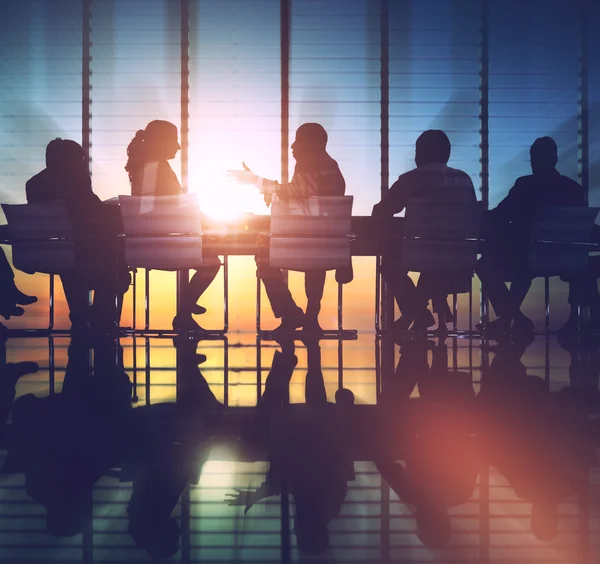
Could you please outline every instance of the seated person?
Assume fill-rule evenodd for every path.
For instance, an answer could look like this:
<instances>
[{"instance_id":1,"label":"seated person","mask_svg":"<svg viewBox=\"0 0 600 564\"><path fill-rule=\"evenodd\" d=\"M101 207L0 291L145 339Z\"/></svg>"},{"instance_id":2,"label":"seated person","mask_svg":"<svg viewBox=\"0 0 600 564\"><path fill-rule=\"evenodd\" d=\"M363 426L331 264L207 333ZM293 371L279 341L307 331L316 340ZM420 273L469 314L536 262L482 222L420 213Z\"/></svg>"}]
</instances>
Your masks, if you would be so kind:
<instances>
[{"instance_id":1,"label":"seated person","mask_svg":"<svg viewBox=\"0 0 600 564\"><path fill-rule=\"evenodd\" d=\"M372 216L385 227L385 221L405 209L409 201L416 198L427 201L436 202L442 201L456 203L476 202L476 193L471 179L465 172L447 166L451 150L451 144L446 134L440 130L428 130L421 134L416 142L415 162L416 168L400 176L378 204L374 206ZM433 307L439 318L439 328L443 327L451 314L446 301L447 292L445 287L439 286L428 276L421 275L417 289L403 266L401 247L390 237L386 236L383 258L383 267L382 272L387 285L392 291L402 315L394 324L394 331L408 329L412 325L413 329L424 330L434 325L433 317L427 308L428 300L435 297Z\"/></svg>"},{"instance_id":2,"label":"seated person","mask_svg":"<svg viewBox=\"0 0 600 564\"><path fill-rule=\"evenodd\" d=\"M28 305L36 302L38 298L23 293L17 287L14 280L14 273L9 263L3 250L0 247L0 315L8 320L12 316L20 316L24 314L24 310L18 305Z\"/></svg>"},{"instance_id":3,"label":"seated person","mask_svg":"<svg viewBox=\"0 0 600 564\"><path fill-rule=\"evenodd\" d=\"M328 137L324 128L318 123L305 123L298 128L295 140L292 144L292 153L296 161L295 171L291 182L282 184L256 176L244 163L245 170L229 171L232 176L241 182L257 185L269 206L273 198L284 200L305 200L312 196L345 196L345 181L337 163L326 151ZM303 327L305 332L322 332L318 320L327 272L323 270L306 270L305 275L305 288L307 299L306 314L297 306L283 279L283 275L280 269L269 266L268 260L257 259L259 277L262 279L275 316L282 319L282 323L275 331L286 332ZM348 269L341 269L336 276L338 280L349 281L352 277L350 265Z\"/></svg>"},{"instance_id":4,"label":"seated person","mask_svg":"<svg viewBox=\"0 0 600 564\"><path fill-rule=\"evenodd\" d=\"M180 148L176 126L167 121L155 120L149 123L144 130L139 130L127 148L128 160L125 169L128 173L131 185L132 196L175 196L183 193L179 180L167 161L174 158ZM196 271L187 285L182 297L177 314L173 320L173 329L178 330L203 330L195 321L191 315L206 313L204 308L196 303L217 275L220 267L220 262L217 256L209 251L203 251L203 264L195 268Z\"/></svg>"},{"instance_id":5,"label":"seated person","mask_svg":"<svg viewBox=\"0 0 600 564\"><path fill-rule=\"evenodd\" d=\"M111 209L103 204L92 190L91 181L83 148L74 141L57 138L50 142L46 149L46 168L29 180L26 185L27 203L44 203L60 200L66 201L75 236L80 239L76 242L76 251L80 257L94 257L94 266L100 265L102 271L96 271L89 265L60 274L70 313L72 332L86 328L89 321L96 329L109 330L119 321L120 309L115 314L115 296L119 297L120 302L129 285L129 277L124 263L116 276L115 265L117 251L117 225ZM91 288L95 290L93 307L90 315L88 293Z\"/></svg>"},{"instance_id":6,"label":"seated person","mask_svg":"<svg viewBox=\"0 0 600 564\"><path fill-rule=\"evenodd\" d=\"M305 386L306 404L289 404L289 384L297 361L292 340L282 343L282 352L276 351L271 369L265 383L265 391L259 403L257 417L267 439L267 447L270 454L270 467L263 483L256 489L237 489L223 500L233 506L245 506L244 515L256 504L273 496L282 495L287 490L293 497L295 504L294 530L300 552L311 555L322 554L329 546L330 524L341 511L347 492L347 483L355 479L353 461L349 453L349 414L354 402L354 394L345 387L336 391L334 403L328 403L323 378L320 347L317 340L307 341L308 367Z\"/></svg>"},{"instance_id":7,"label":"seated person","mask_svg":"<svg viewBox=\"0 0 600 564\"><path fill-rule=\"evenodd\" d=\"M537 211L546 206L586 206L584 190L578 183L559 173L555 168L558 161L557 143L550 137L540 137L534 142L530 149L532 175L518 178L509 193L494 210L489 211L484 222L484 237L483 258L478 262L477 272L498 318L486 325L478 324L478 330L484 330L489 338L507 338L511 331L515 334L531 333L534 329L533 322L522 313L520 308L531 285L533 276L528 267L528 245L531 223ZM598 308L600 301L595 279L585 276L571 280L569 298L572 309L571 316L566 328L576 324L577 305L585 304ZM510 291L505 284L505 280L511 280Z\"/></svg>"}]
</instances>

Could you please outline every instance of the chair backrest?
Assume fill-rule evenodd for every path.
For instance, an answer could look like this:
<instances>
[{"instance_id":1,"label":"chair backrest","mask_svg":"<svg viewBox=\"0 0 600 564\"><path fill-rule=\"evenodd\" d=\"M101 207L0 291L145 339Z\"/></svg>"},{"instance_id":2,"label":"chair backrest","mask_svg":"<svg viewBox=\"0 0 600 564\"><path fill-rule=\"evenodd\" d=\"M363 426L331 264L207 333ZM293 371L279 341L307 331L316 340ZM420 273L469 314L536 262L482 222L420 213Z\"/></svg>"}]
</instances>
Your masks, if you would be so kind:
<instances>
[{"instance_id":1,"label":"chair backrest","mask_svg":"<svg viewBox=\"0 0 600 564\"><path fill-rule=\"evenodd\" d=\"M478 239L479 235L484 208L482 202L456 203L457 202L437 201L433 202L419 199L409 200L406 208L403 231L404 238L416 238L440 241L455 241L469 239Z\"/></svg>"},{"instance_id":2,"label":"chair backrest","mask_svg":"<svg viewBox=\"0 0 600 564\"><path fill-rule=\"evenodd\" d=\"M128 266L134 268L144 268L160 270L178 270L202 266L202 237L201 216L195 196L191 193L174 196L119 196L119 204L122 215L125 240L125 257Z\"/></svg>"},{"instance_id":3,"label":"chair backrest","mask_svg":"<svg viewBox=\"0 0 600 564\"><path fill-rule=\"evenodd\" d=\"M537 213L532 224L531 237L531 242L555 242L570 243L574 242L585 243L591 242L595 220L598 215L600 208L547 206Z\"/></svg>"},{"instance_id":4,"label":"chair backrest","mask_svg":"<svg viewBox=\"0 0 600 564\"><path fill-rule=\"evenodd\" d=\"M413 272L423 272L473 270L476 264L479 241L479 235L484 208L481 202L458 203L452 202L435 202L419 200L412 200L407 204L403 229L402 255L404 268Z\"/></svg>"},{"instance_id":5,"label":"chair backrest","mask_svg":"<svg viewBox=\"0 0 600 564\"><path fill-rule=\"evenodd\" d=\"M56 201L47 203L33 204L21 204L17 205L3 204L2 207L8 222L8 236L11 242L13 253L13 263L16 268L28 273L42 272L40 273L58 274L76 267L75 246L71 221L65 201Z\"/></svg>"},{"instance_id":6,"label":"chair backrest","mask_svg":"<svg viewBox=\"0 0 600 564\"><path fill-rule=\"evenodd\" d=\"M551 276L581 272L588 270L590 247L584 244L591 242L596 217L598 216L599 208L547 206L541 209L536 215L532 224L529 249L529 267L533 275L540 276Z\"/></svg>"},{"instance_id":7,"label":"chair backrest","mask_svg":"<svg viewBox=\"0 0 600 564\"><path fill-rule=\"evenodd\" d=\"M175 196L119 196L119 204L123 220L124 234L130 237L157 237L175 234L200 235L202 231L200 211L194 194L183 194Z\"/></svg>"},{"instance_id":8,"label":"chair backrest","mask_svg":"<svg viewBox=\"0 0 600 564\"><path fill-rule=\"evenodd\" d=\"M68 239L73 237L72 225L67 206L63 200L53 202L32 204L2 204L2 208L7 219L9 238L14 241L48 240L57 239Z\"/></svg>"},{"instance_id":9,"label":"chair backrest","mask_svg":"<svg viewBox=\"0 0 600 564\"><path fill-rule=\"evenodd\" d=\"M341 196L339 197L312 197L302 201L276 202L272 203L270 230L272 236L279 237L347 237L351 231L351 224L353 200L353 196Z\"/></svg>"},{"instance_id":10,"label":"chair backrest","mask_svg":"<svg viewBox=\"0 0 600 564\"><path fill-rule=\"evenodd\" d=\"M350 239L353 199L352 195L340 197L311 197L303 201L273 202L271 215L269 261L271 266L288 270L304 271L313 269L328 270L350 266Z\"/></svg>"}]
</instances>

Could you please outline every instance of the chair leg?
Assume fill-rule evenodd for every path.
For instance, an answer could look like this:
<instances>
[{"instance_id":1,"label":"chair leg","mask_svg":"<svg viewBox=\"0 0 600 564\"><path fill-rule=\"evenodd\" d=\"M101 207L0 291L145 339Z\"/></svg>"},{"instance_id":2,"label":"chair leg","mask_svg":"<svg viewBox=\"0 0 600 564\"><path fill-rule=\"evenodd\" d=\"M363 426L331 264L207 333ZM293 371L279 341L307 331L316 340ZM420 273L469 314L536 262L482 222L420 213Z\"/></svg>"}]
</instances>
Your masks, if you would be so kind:
<instances>
[{"instance_id":1,"label":"chair leg","mask_svg":"<svg viewBox=\"0 0 600 564\"><path fill-rule=\"evenodd\" d=\"M338 389L342 389L344 387L343 376L343 339L339 337L338 342Z\"/></svg>"},{"instance_id":2,"label":"chair leg","mask_svg":"<svg viewBox=\"0 0 600 564\"><path fill-rule=\"evenodd\" d=\"M228 255L225 254L223 258L224 289L224 316L223 333L227 333L229 324L229 294L228 271Z\"/></svg>"},{"instance_id":3,"label":"chair leg","mask_svg":"<svg viewBox=\"0 0 600 564\"><path fill-rule=\"evenodd\" d=\"M151 384L150 377L151 373L150 362L151 362L150 355L150 340L147 336L145 339L145 393L146 391L145 405L151 405Z\"/></svg>"},{"instance_id":4,"label":"chair leg","mask_svg":"<svg viewBox=\"0 0 600 564\"><path fill-rule=\"evenodd\" d=\"M133 294L132 305L132 316L133 314L132 328L135 333L136 327L137 309L136 305L137 287L136 280L137 282L137 272L134 269L132 279L132 290Z\"/></svg>"},{"instance_id":5,"label":"chair leg","mask_svg":"<svg viewBox=\"0 0 600 564\"><path fill-rule=\"evenodd\" d=\"M545 315L545 333L548 334L550 330L550 300L549 281L549 277L544 277L544 293Z\"/></svg>"},{"instance_id":6,"label":"chair leg","mask_svg":"<svg viewBox=\"0 0 600 564\"><path fill-rule=\"evenodd\" d=\"M375 303L375 327L376 335L381 335L381 257L376 255L376 274Z\"/></svg>"},{"instance_id":7,"label":"chair leg","mask_svg":"<svg viewBox=\"0 0 600 564\"><path fill-rule=\"evenodd\" d=\"M145 300L144 304L145 308L145 331L149 331L150 321L150 302L149 304L150 296L150 269L145 269Z\"/></svg>"},{"instance_id":8,"label":"chair leg","mask_svg":"<svg viewBox=\"0 0 600 564\"><path fill-rule=\"evenodd\" d=\"M458 301L456 291L453 295L453 331L457 332L457 326L458 306Z\"/></svg>"},{"instance_id":9,"label":"chair leg","mask_svg":"<svg viewBox=\"0 0 600 564\"><path fill-rule=\"evenodd\" d=\"M341 332L343 331L343 285L340 283L338 283L338 331Z\"/></svg>"},{"instance_id":10,"label":"chair leg","mask_svg":"<svg viewBox=\"0 0 600 564\"><path fill-rule=\"evenodd\" d=\"M261 281L257 270L256 276L257 280L256 291L256 329L257 333L261 333L261 322L260 324L261 318Z\"/></svg>"},{"instance_id":11,"label":"chair leg","mask_svg":"<svg viewBox=\"0 0 600 564\"><path fill-rule=\"evenodd\" d=\"M55 391L55 353L54 338L50 335L48 340L49 358L49 395L54 395Z\"/></svg>"},{"instance_id":12,"label":"chair leg","mask_svg":"<svg viewBox=\"0 0 600 564\"><path fill-rule=\"evenodd\" d=\"M137 379L137 350L136 343L137 343L135 335L133 335L132 342L132 360L133 364L132 385L132 394L131 403L138 403L139 399L137 392L137 388L138 384Z\"/></svg>"},{"instance_id":13,"label":"chair leg","mask_svg":"<svg viewBox=\"0 0 600 564\"><path fill-rule=\"evenodd\" d=\"M260 335L257 335L256 344L256 361L257 371L256 375L257 397L257 405L259 404L261 396L262 381L261 348L261 344Z\"/></svg>"},{"instance_id":14,"label":"chair leg","mask_svg":"<svg viewBox=\"0 0 600 564\"><path fill-rule=\"evenodd\" d=\"M55 313L55 275L50 273L49 278L49 318L48 331L52 331L54 327Z\"/></svg>"},{"instance_id":15,"label":"chair leg","mask_svg":"<svg viewBox=\"0 0 600 564\"><path fill-rule=\"evenodd\" d=\"M223 364L224 374L224 397L223 404L226 408L229 404L229 362L228 341L226 336L223 337L224 351L224 360Z\"/></svg>"},{"instance_id":16,"label":"chair leg","mask_svg":"<svg viewBox=\"0 0 600 564\"><path fill-rule=\"evenodd\" d=\"M473 314L473 306L472 302L473 296L473 292L472 279L471 279L469 291L469 334L471 334L473 330L473 322L472 324L473 318L472 320Z\"/></svg>"}]
</instances>

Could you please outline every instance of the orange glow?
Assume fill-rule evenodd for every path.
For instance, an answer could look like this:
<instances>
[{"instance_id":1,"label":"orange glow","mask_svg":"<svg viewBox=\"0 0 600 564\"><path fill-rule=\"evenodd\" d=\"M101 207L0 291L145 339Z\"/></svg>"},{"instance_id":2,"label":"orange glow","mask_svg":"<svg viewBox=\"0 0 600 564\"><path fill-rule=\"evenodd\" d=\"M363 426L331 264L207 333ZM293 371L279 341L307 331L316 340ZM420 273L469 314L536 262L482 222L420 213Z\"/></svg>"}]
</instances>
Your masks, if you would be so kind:
<instances>
[{"instance_id":1,"label":"orange glow","mask_svg":"<svg viewBox=\"0 0 600 564\"><path fill-rule=\"evenodd\" d=\"M203 175L204 180L199 183L190 178L190 192L197 194L201 211L213 220L222 221L228 221L236 219L247 213L253 213L259 215L267 214L268 210L264 204L262 197L253 186L241 185L219 173L215 171L213 174Z\"/></svg>"}]
</instances>

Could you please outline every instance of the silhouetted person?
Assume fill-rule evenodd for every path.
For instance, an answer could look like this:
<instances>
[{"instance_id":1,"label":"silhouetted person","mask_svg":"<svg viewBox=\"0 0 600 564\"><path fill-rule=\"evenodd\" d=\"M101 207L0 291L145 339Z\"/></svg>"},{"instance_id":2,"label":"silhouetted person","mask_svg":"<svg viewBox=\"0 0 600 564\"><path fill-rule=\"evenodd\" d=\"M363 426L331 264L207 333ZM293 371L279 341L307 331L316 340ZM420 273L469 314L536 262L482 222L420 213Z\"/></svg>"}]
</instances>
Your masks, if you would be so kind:
<instances>
[{"instance_id":1,"label":"silhouetted person","mask_svg":"<svg viewBox=\"0 0 600 564\"><path fill-rule=\"evenodd\" d=\"M531 530L539 540L552 540L558 532L557 505L587 487L589 466L595 459L587 414L566 395L550 392L544 379L528 374L521 360L525 347L499 350L488 370L484 371L478 396L480 419L478 434L485 461L498 469L514 489L518 497L531 503Z\"/></svg>"},{"instance_id":2,"label":"silhouetted person","mask_svg":"<svg viewBox=\"0 0 600 564\"><path fill-rule=\"evenodd\" d=\"M586 206L584 190L578 183L560 174L556 169L558 153L556 142L551 137L540 137L534 142L530 149L532 175L518 178L508 194L495 209L488 212L484 222L484 237L483 258L478 262L477 272L498 318L485 325L479 323L478 330L485 330L487 336L496 339L507 338L511 332L515 334L532 333L534 328L533 322L522 313L520 308L530 287L534 273L530 271L528 263L528 251L531 225L536 212L547 206ZM572 279L569 291L569 301L572 311L565 330L576 324L577 305L588 303L596 308L600 303L596 282L593 277L583 275ZM511 280L510 291L505 284L505 280Z\"/></svg>"},{"instance_id":3,"label":"silhouetted person","mask_svg":"<svg viewBox=\"0 0 600 564\"><path fill-rule=\"evenodd\" d=\"M5 255L4 250L0 248L0 315L7 319L11 316L19 316L25 312L20 308L16 308L17 305L29 305L36 302L38 298L26 294L19 290L15 283L13 270Z\"/></svg>"},{"instance_id":4,"label":"silhouetted person","mask_svg":"<svg viewBox=\"0 0 600 564\"><path fill-rule=\"evenodd\" d=\"M296 163L294 174L290 183L284 184L256 176L244 163L244 171L229 171L230 175L242 182L256 185L264 196L267 206L275 198L285 201L301 201L313 196L344 196L346 187L345 181L336 161L330 157L326 149L328 138L326 131L319 123L305 123L298 128L295 140L291 146ZM270 266L266 253L267 249L261 249L257 258L258 275L262 279L275 316L282 319L281 325L275 330L285 333L303 327L305 332L318 333L322 332L318 320L326 277L326 270L305 270L305 288L307 299L307 308L305 314L296 304L284 280L280 269ZM339 269L336 274L336 279L343 283L349 282L352 277L351 265L345 269Z\"/></svg>"},{"instance_id":5,"label":"silhouetted person","mask_svg":"<svg viewBox=\"0 0 600 564\"><path fill-rule=\"evenodd\" d=\"M127 149L128 159L125 169L128 172L133 196L176 196L183 193L179 180L167 161L175 157L180 148L176 126L168 121L154 120L149 123L144 130L138 130ZM206 313L205 308L196 303L217 275L220 267L220 262L216 254L204 249L202 260L203 264L194 268L195 272L184 290L176 317L173 320L173 329L180 331L203 330L195 321L191 315Z\"/></svg>"},{"instance_id":6,"label":"silhouetted person","mask_svg":"<svg viewBox=\"0 0 600 564\"><path fill-rule=\"evenodd\" d=\"M129 453L124 465L121 480L133 480L133 492L127 507L129 522L128 529L136 544L154 558L169 558L179 549L180 528L172 514L185 488L191 483L197 483L204 463L208 459L210 432L210 417L217 417L223 406L215 397L197 365L207 360L205 356L197 353L198 340L178 338L175 343L177 350L178 388L176 402L149 405L132 411L128 435L129 439Z\"/></svg>"},{"instance_id":7,"label":"silhouetted person","mask_svg":"<svg viewBox=\"0 0 600 564\"><path fill-rule=\"evenodd\" d=\"M353 393L346 389L338 390L335 405L327 402L323 379L318 341L306 342L309 362L306 384L306 404L286 405L287 388L297 361L292 350L288 349L274 356L273 365L266 381L265 393L259 407L259 415L270 419L269 434L270 468L265 480L257 490L244 491L239 489L226 500L230 505L244 505L246 513L255 503L272 496L281 494L286 488L292 495L296 506L295 531L299 550L306 554L321 554L329 547L329 522L339 514L347 492L347 482L354 479L353 463L347 452L346 420L348 411L354 401Z\"/></svg>"},{"instance_id":8,"label":"silhouetted person","mask_svg":"<svg viewBox=\"0 0 600 564\"><path fill-rule=\"evenodd\" d=\"M0 247L0 315L8 320L12 316L20 316L24 314L24 309L18 306L31 304L37 301L36 297L25 294L17 288L14 279L14 273L9 263L3 250Z\"/></svg>"},{"instance_id":9,"label":"silhouetted person","mask_svg":"<svg viewBox=\"0 0 600 564\"><path fill-rule=\"evenodd\" d=\"M562 348L568 352L570 357L569 368L569 387L562 390L564 394L570 396L586 413L598 408L600 397L599 389L600 379L600 343L595 335L585 334L562 333L558 337L558 342Z\"/></svg>"},{"instance_id":10,"label":"silhouetted person","mask_svg":"<svg viewBox=\"0 0 600 564\"><path fill-rule=\"evenodd\" d=\"M401 245L392 237L388 228L388 222L392 216L405 210L410 201L416 199L433 202L467 203L477 201L476 194L471 178L465 172L447 166L451 151L451 144L446 134L440 130L429 130L422 133L416 141L415 162L416 168L400 176L378 204L374 206L372 213L373 218L378 221L384 240L382 273L387 284L392 292L403 316L394 323L394 330L400 331L411 327L416 330L424 330L434 325L434 320L427 308L429 300L433 298L433 311L438 314L440 330L444 328L446 321L451 321L451 314L445 297L454 290L428 274L421 274L417 288L403 266ZM468 281L473 273L465 273Z\"/></svg>"},{"instance_id":11,"label":"silhouetted person","mask_svg":"<svg viewBox=\"0 0 600 564\"><path fill-rule=\"evenodd\" d=\"M449 509L466 503L471 499L477 480L477 466L473 444L470 435L472 431L475 395L470 374L448 369L447 348L442 340L437 346L425 340L403 344L395 374L383 382L379 430L371 433L369 444L376 465L383 477L404 503L414 506L418 537L429 549L446 546L451 536ZM391 452L398 452L402 446L404 466L400 465ZM433 350L430 369L428 358L428 350ZM411 398L416 386L419 393L418 398Z\"/></svg>"},{"instance_id":12,"label":"silhouetted person","mask_svg":"<svg viewBox=\"0 0 600 564\"><path fill-rule=\"evenodd\" d=\"M4 341L0 339L0 448L10 448L11 440L11 434L6 432L5 428L16 394L16 386L19 379L25 375L38 372L38 364L34 362L27 362L7 363L6 354L6 346ZM8 473L5 460L5 464L0 473Z\"/></svg>"},{"instance_id":13,"label":"silhouetted person","mask_svg":"<svg viewBox=\"0 0 600 564\"><path fill-rule=\"evenodd\" d=\"M60 274L69 309L73 333L85 330L89 321L96 329L112 330L120 317L121 304L115 312L115 297L122 305L122 297L129 285L130 279L116 240L119 224L116 210L104 205L98 197L93 193L85 155L82 147L74 141L57 138L51 141L46 148L46 168L26 182L27 203L45 203L61 200L66 203L76 239L75 245L77 256L86 261L76 269ZM91 313L88 303L88 291L95 290L93 307Z\"/></svg>"},{"instance_id":14,"label":"silhouetted person","mask_svg":"<svg viewBox=\"0 0 600 564\"><path fill-rule=\"evenodd\" d=\"M119 461L122 454L122 444L120 437L130 407L131 383L122 368L122 353L111 339L96 341L94 348L95 363L93 372L90 360L91 349L85 339L73 339L69 347L69 359L61 393L39 398L31 394L23 395L15 402L12 414L13 428L12 444L6 460L13 471L24 471L27 494L47 509L47 531L54 536L73 536L80 533L92 518L92 492L95 482Z\"/></svg>"}]
</instances>

